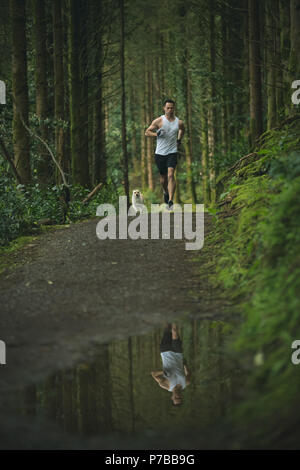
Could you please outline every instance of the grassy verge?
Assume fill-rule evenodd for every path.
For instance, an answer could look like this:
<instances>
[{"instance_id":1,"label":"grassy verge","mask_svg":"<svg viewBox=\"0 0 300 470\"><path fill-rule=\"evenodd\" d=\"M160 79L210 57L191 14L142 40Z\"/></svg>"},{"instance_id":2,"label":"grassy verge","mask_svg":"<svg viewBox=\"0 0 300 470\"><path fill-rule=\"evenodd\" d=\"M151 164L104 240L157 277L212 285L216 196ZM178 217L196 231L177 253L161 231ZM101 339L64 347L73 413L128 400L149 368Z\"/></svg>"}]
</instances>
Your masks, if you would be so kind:
<instances>
[{"instance_id":1,"label":"grassy verge","mask_svg":"<svg viewBox=\"0 0 300 470\"><path fill-rule=\"evenodd\" d=\"M210 282L216 287L221 286L229 298L236 302L243 317L243 322L231 346L236 354L244 360L249 368L248 380L245 386L246 398L236 411L235 418L239 425L250 432L249 439L264 445L286 442L286 446L293 445L295 420L299 420L300 414L297 404L300 385L300 365L294 365L291 360L293 340L300 339L300 156L299 148L300 134L300 119L296 119L266 134L260 148L250 156L240 160L231 170L219 177L219 183L222 187L222 193L219 199L219 212L212 231L208 237L208 243L214 245L214 263L217 269L210 276Z\"/></svg>"},{"instance_id":2,"label":"grassy verge","mask_svg":"<svg viewBox=\"0 0 300 470\"><path fill-rule=\"evenodd\" d=\"M21 236L26 236L38 231L38 226L47 218L47 224L56 225L64 224L64 221L72 222L81 221L95 216L98 205L104 203L111 203L116 205L118 201L118 195L122 192L122 188L116 188L114 184L110 183L103 186L97 194L86 204L82 203L90 191L90 190L79 185L70 185L70 199L68 207L62 196L63 192L62 184L51 187L42 187L37 183L26 186L18 185L10 177L4 174L0 179L0 246L4 246L13 240Z\"/></svg>"}]
</instances>

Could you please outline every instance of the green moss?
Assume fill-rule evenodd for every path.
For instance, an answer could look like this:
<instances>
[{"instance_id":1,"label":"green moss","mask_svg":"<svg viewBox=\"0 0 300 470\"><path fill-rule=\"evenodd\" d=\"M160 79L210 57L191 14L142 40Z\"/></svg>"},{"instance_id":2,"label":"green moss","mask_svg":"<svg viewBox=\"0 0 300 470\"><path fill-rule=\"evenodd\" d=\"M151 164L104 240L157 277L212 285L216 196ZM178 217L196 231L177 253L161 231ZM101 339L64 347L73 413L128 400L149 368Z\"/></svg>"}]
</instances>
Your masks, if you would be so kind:
<instances>
[{"instance_id":1,"label":"green moss","mask_svg":"<svg viewBox=\"0 0 300 470\"><path fill-rule=\"evenodd\" d=\"M0 247L0 274L7 269L11 269L16 266L15 258L10 256L18 252L26 245L36 239L36 236L22 236L14 240L4 247Z\"/></svg>"},{"instance_id":2,"label":"green moss","mask_svg":"<svg viewBox=\"0 0 300 470\"><path fill-rule=\"evenodd\" d=\"M238 357L248 361L252 366L246 388L249 392L249 398L235 411L235 418L240 425L253 424L253 433L262 436L271 435L278 409L286 410L286 418L293 415L293 406L296 401L300 387L300 376L296 366L291 363L291 344L295 339L299 339L300 325L300 191L300 152L298 152L300 130L299 119L279 129L268 133L262 146L257 152L258 158L252 161L248 159L246 165L236 165L235 170L222 176L224 182L223 195L229 195L232 199L230 210L240 209L230 217L223 219L224 212L220 213L214 227L214 262L216 269L210 280L215 286L222 286L228 298L235 299L239 307L240 314L244 319L232 346Z\"/></svg>"}]
</instances>

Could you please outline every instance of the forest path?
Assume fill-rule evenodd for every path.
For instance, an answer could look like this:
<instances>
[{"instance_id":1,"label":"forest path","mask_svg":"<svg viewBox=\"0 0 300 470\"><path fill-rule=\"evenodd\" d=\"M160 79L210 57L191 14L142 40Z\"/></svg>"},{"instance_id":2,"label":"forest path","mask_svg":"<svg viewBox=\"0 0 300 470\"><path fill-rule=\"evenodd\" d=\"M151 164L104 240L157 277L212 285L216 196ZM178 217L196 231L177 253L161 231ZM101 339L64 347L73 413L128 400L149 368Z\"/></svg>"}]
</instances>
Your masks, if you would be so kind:
<instances>
[{"instance_id":1,"label":"forest path","mask_svg":"<svg viewBox=\"0 0 300 470\"><path fill-rule=\"evenodd\" d=\"M96 227L99 217L48 232L38 237L15 255L17 266L14 270L5 270L0 279L1 316L0 321L0 339L6 342L7 365L1 366L0 392L42 379L55 370L73 365L93 345L146 332L150 329L163 324L166 320L173 321L187 314L204 318L220 318L224 304L216 292L212 292L205 281L205 272L199 278L199 267L203 260L212 256L204 240L204 247L198 251L185 250L186 239L178 240L140 240L99 240L96 235ZM212 228L211 216L205 213L205 235Z\"/></svg>"}]
</instances>

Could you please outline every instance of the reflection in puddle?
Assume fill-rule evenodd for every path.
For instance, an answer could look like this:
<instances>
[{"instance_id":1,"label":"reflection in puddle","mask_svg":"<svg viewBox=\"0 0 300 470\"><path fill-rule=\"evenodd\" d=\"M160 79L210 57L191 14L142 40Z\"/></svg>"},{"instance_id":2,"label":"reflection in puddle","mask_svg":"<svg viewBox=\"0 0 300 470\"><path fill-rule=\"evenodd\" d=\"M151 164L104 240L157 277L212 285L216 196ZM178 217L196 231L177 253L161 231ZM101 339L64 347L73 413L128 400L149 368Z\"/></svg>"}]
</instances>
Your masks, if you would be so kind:
<instances>
[{"instance_id":1,"label":"reflection in puddle","mask_svg":"<svg viewBox=\"0 0 300 470\"><path fill-rule=\"evenodd\" d=\"M178 323L167 324L149 334L111 342L97 347L92 362L80 362L76 367L54 374L43 383L26 389L19 398L20 410L23 415L55 421L67 434L102 435L115 432L124 436L143 432L163 434L177 430L192 434L194 430L202 430L212 425L221 417L229 413L235 398L235 390L242 380L241 374L231 358L226 352L226 341L231 329L229 324L222 321L196 320L186 319Z\"/></svg>"},{"instance_id":2,"label":"reflection in puddle","mask_svg":"<svg viewBox=\"0 0 300 470\"><path fill-rule=\"evenodd\" d=\"M171 392L171 398L173 405L177 406L182 404L183 400L182 392L191 383L190 372L183 358L183 353L182 342L177 325L168 323L165 327L164 330L160 345L160 353L162 361L163 370L156 371L152 371L151 374L153 378L158 384L162 388L170 392Z\"/></svg>"}]
</instances>

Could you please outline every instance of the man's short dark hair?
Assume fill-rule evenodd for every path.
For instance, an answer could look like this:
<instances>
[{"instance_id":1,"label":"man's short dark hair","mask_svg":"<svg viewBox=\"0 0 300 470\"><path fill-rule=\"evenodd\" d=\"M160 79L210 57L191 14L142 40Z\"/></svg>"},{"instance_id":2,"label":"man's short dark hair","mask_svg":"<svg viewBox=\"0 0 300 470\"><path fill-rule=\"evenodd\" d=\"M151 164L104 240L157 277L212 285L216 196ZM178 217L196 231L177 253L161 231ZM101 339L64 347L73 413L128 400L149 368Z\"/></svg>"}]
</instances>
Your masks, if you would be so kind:
<instances>
[{"instance_id":1,"label":"man's short dark hair","mask_svg":"<svg viewBox=\"0 0 300 470\"><path fill-rule=\"evenodd\" d=\"M171 99L166 99L163 104L164 107L166 104L167 103L173 103L175 106L175 101Z\"/></svg>"}]
</instances>

